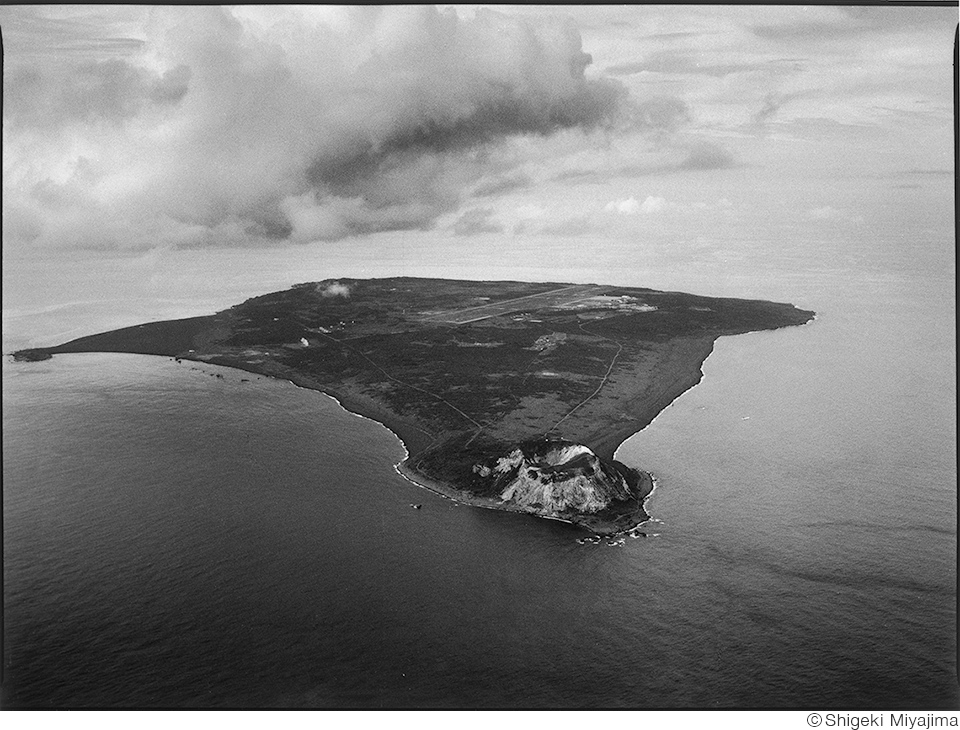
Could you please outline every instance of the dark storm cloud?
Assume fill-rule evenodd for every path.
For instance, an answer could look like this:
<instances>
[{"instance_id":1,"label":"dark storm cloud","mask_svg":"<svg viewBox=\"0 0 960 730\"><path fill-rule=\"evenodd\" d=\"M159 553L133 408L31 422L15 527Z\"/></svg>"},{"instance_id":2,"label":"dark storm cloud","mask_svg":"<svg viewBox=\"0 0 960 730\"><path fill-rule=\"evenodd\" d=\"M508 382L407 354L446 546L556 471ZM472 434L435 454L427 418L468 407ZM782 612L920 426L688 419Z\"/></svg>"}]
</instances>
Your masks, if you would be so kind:
<instances>
[{"instance_id":1,"label":"dark storm cloud","mask_svg":"<svg viewBox=\"0 0 960 730\"><path fill-rule=\"evenodd\" d=\"M375 179L390 170L395 171L427 155L446 155L452 160L456 154L484 147L511 136L524 134L547 136L563 129L577 128L588 131L611 122L620 111L624 92L620 86L601 80L583 83L570 95L545 103L542 99L521 96L516 89L504 87L488 89L489 98L479 103L465 117L433 116L428 112L416 113L409 119L400 118L382 140L359 138L345 141L342 147L319 154L306 170L307 178L314 187L343 195L367 195L368 200L389 204L391 199L375 192L378 187ZM642 111L639 123L657 126L670 123L675 110L655 104L652 108ZM431 195L430 202L437 203L437 198Z\"/></svg>"}]
</instances>

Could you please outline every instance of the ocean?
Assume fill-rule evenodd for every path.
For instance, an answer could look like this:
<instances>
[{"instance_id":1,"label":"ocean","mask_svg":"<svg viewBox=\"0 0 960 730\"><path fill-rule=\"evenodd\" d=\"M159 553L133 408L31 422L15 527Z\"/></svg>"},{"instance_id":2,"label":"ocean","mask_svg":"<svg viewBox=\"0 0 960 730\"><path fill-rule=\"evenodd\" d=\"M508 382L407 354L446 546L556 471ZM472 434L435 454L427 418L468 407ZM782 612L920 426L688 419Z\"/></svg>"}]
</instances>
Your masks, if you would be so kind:
<instances>
[{"instance_id":1,"label":"ocean","mask_svg":"<svg viewBox=\"0 0 960 730\"><path fill-rule=\"evenodd\" d=\"M332 276L420 275L625 283L704 294L775 299L817 311L817 320L802 327L722 338L703 367L705 378L619 448L618 459L656 474L646 535L617 546L577 544L583 533L566 524L457 505L410 484L392 469L405 453L396 438L380 425L346 412L324 395L238 371L144 355L68 354L42 363L3 363L4 705L39 707L634 707L957 708L957 506L954 270L950 242L839 234L772 245L786 236L729 236L720 243L610 247L581 268L570 261L571 242L512 247L509 261L480 246L453 262L407 240L386 256L373 240L344 253L299 262L297 271L256 268L200 299L160 301L165 279L153 279L153 301L137 294L140 310L83 301L78 292L93 274L75 266L56 302L33 301L29 275L5 298L4 351L154 318L204 313L295 282ZM116 276L141 280L136 261ZM197 264L194 283L210 272Z\"/></svg>"}]
</instances>

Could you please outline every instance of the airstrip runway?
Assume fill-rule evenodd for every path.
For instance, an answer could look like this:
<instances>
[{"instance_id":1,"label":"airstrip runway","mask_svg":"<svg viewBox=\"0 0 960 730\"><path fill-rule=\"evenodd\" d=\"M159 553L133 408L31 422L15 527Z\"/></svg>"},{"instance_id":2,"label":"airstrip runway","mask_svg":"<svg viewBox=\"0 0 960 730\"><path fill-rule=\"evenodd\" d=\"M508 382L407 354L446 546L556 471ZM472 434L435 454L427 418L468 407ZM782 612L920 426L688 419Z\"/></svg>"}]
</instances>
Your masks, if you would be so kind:
<instances>
[{"instance_id":1,"label":"airstrip runway","mask_svg":"<svg viewBox=\"0 0 960 730\"><path fill-rule=\"evenodd\" d=\"M436 314L426 317L423 321L459 325L516 312L534 310L560 306L603 293L610 287L589 284L565 287L537 294L520 297L504 301Z\"/></svg>"}]
</instances>

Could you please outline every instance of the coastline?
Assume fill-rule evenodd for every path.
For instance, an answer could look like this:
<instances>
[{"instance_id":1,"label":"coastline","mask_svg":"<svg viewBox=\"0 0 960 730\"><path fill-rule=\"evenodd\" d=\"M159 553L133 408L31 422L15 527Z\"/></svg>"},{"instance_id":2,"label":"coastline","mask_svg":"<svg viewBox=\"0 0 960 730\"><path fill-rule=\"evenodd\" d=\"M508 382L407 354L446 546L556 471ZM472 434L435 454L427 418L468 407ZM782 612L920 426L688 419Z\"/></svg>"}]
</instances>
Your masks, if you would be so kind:
<instances>
[{"instance_id":1,"label":"coastline","mask_svg":"<svg viewBox=\"0 0 960 730\"><path fill-rule=\"evenodd\" d=\"M638 469L642 479L649 479L649 488L639 496L639 512L632 513L637 519L625 519L623 524L585 514L579 519L539 513L488 497L480 497L429 477L409 466L409 460L433 444L437 438L415 425L404 422L372 400L349 395L281 367L258 367L249 363L232 361L227 358L208 359L187 354L133 352L129 350L120 353L165 357L173 360L228 368L288 382L300 389L318 392L331 399L346 413L375 422L390 432L398 440L405 455L394 467L394 471L407 481L440 497L468 506L553 520L591 531L597 536L612 537L625 533L652 519L642 508L656 487L655 475ZM643 397L636 401L638 420L609 434L593 451L604 459L614 460L614 452L621 443L653 421L659 410L651 414L649 410L665 400L663 408L701 380L700 361L695 372L688 370L675 378L653 398ZM675 365L683 361L682 355L688 351L684 348L676 348L666 362ZM712 351L713 339L709 339L703 359ZM79 354L79 352L66 352L54 350L55 354Z\"/></svg>"},{"instance_id":2,"label":"coastline","mask_svg":"<svg viewBox=\"0 0 960 730\"><path fill-rule=\"evenodd\" d=\"M759 330L729 331L704 335L691 335L672 338L662 350L663 354L652 370L638 372L635 377L653 376L648 389L629 399L629 388L612 384L613 392L606 396L618 402L619 420L595 420L592 432L567 434L568 439L586 445L600 458L625 468L636 475L637 501L632 510L607 512L607 519L586 513L567 515L544 514L490 497L481 497L428 476L410 465L442 437L429 432L415 422L404 419L371 397L333 387L277 363L250 363L227 354L203 353L205 342L196 343L197 334L214 317L195 317L156 323L162 335L159 345L152 343L138 327L94 335L50 348L36 348L11 354L17 359L45 359L53 355L88 351L119 352L165 356L177 361L203 363L285 380L302 389L317 391L333 399L344 411L380 424L397 438L406 455L393 468L406 480L441 497L470 506L529 515L567 523L608 535L624 532L651 519L643 508L657 485L653 475L638 468L629 467L616 459L617 451L624 442L644 429L673 402L704 379L703 364L712 352L719 336L742 334ZM189 344L202 349L197 353L188 349Z\"/></svg>"},{"instance_id":3,"label":"coastline","mask_svg":"<svg viewBox=\"0 0 960 730\"><path fill-rule=\"evenodd\" d=\"M399 427L400 422L385 410L377 407L372 403L362 403L359 399L337 393L331 389L324 387L307 377L288 373L274 373L238 365L180 356L181 360L236 369L286 381L298 388L317 392L332 399L344 412L376 423L387 430L396 438L404 452L404 457L393 466L396 473L409 482L438 496L467 506L526 515L577 525L574 521L555 516L539 514L490 498L478 497L448 484L430 478L406 465L412 454L409 443L412 437L419 447L418 452L423 450L437 439L413 426L406 428Z\"/></svg>"},{"instance_id":4,"label":"coastline","mask_svg":"<svg viewBox=\"0 0 960 730\"><path fill-rule=\"evenodd\" d=\"M395 421L391 422L382 409L372 408L363 408L355 398L342 397L314 383L308 378L298 376L290 377L252 370L267 377L284 380L301 389L318 392L332 399L344 412L376 423L391 433L398 441L404 452L404 457L394 465L394 471L405 480L440 497L468 506L547 519L591 530L596 534L608 537L627 532L652 519L643 507L657 485L655 475L642 470L636 470L649 481L649 488L639 498L640 513L644 518L637 520L630 520L628 525L620 526L592 515L584 515L582 520L569 519L555 515L542 514L488 497L480 497L427 476L409 466L408 462L412 454L405 436ZM192 361L243 370L248 369L202 360ZM435 440L432 436L426 446Z\"/></svg>"},{"instance_id":5,"label":"coastline","mask_svg":"<svg viewBox=\"0 0 960 730\"><path fill-rule=\"evenodd\" d=\"M671 350L662 367L662 372L672 372L676 374L654 393L642 395L625 403L625 407L635 418L621 426L599 435L595 438L587 437L583 439L597 455L605 459L616 460L616 453L624 442L650 425L662 411L683 394L701 382L703 375L702 365L713 351L717 337L703 338L688 338Z\"/></svg>"},{"instance_id":6,"label":"coastline","mask_svg":"<svg viewBox=\"0 0 960 730\"><path fill-rule=\"evenodd\" d=\"M228 359L206 359L190 356L178 355L169 357L185 361L231 368L289 382L298 388L319 392L331 398L346 412L375 422L387 428L400 442L406 452L410 454L412 450L417 453L427 448L437 439L434 435L411 423L404 421L372 400L345 393L318 382L304 375L292 372L280 367L270 367L262 368L243 362L233 362Z\"/></svg>"},{"instance_id":7,"label":"coastline","mask_svg":"<svg viewBox=\"0 0 960 730\"><path fill-rule=\"evenodd\" d=\"M440 497L468 506L523 515L555 521L590 530L597 536L612 537L625 533L647 522L652 518L641 508L657 484L654 475L642 472L650 478L651 488L640 500L642 519L632 520L627 524L622 526L611 522L602 520L592 515L584 515L582 520L568 518L531 511L512 504L490 498L478 497L430 478L413 469L407 465L408 456L393 466L395 471L407 481Z\"/></svg>"},{"instance_id":8,"label":"coastline","mask_svg":"<svg viewBox=\"0 0 960 730\"><path fill-rule=\"evenodd\" d=\"M649 480L649 487L639 496L639 518L622 525L587 514L580 520L538 513L488 497L479 497L427 476L408 465L410 459L437 440L414 426L403 424L390 413L370 402L365 404L356 398L342 395L303 376L254 371L267 376L285 379L297 387L320 392L331 398L346 412L378 423L396 437L404 451L404 457L393 466L396 473L407 481L438 496L467 506L526 515L565 523L608 537L623 534L651 520L644 507L658 485L654 474L638 469L642 479ZM637 419L601 437L588 446L603 459L616 462L616 452L624 442L644 429L667 407L684 393L700 383L704 375L702 366L714 349L717 336L682 339L668 354L663 371L677 373L653 394L640 396L627 404ZM695 367L678 367L695 361ZM224 363L209 363L232 367Z\"/></svg>"},{"instance_id":9,"label":"coastline","mask_svg":"<svg viewBox=\"0 0 960 730\"><path fill-rule=\"evenodd\" d=\"M411 424L402 421L386 410L378 407L373 401L361 400L354 396L346 395L311 382L309 378L293 375L281 375L283 379L287 380L297 387L307 390L317 391L331 398L346 412L378 423L392 433L398 440L409 457L412 445L418 452L425 449L435 441L436 437Z\"/></svg>"}]
</instances>

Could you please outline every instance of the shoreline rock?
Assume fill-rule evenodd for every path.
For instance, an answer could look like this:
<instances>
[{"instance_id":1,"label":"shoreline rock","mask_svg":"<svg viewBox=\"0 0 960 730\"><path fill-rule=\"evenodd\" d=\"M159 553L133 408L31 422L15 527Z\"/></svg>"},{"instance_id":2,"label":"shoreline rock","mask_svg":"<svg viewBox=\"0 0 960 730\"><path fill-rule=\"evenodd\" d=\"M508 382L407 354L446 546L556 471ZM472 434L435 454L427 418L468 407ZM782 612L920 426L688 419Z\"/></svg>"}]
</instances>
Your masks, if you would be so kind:
<instances>
[{"instance_id":1,"label":"shoreline rock","mask_svg":"<svg viewBox=\"0 0 960 730\"><path fill-rule=\"evenodd\" d=\"M646 499L654 489L655 484L652 474L631 468L617 462L615 468L626 470L630 475L632 498L598 513L561 513L536 509L500 499L480 496L438 480L410 466L411 457L409 456L394 466L398 474L415 485L458 503L480 508L527 515L562 522L589 530L596 535L611 536L626 533L651 519L644 507Z\"/></svg>"}]
</instances>

